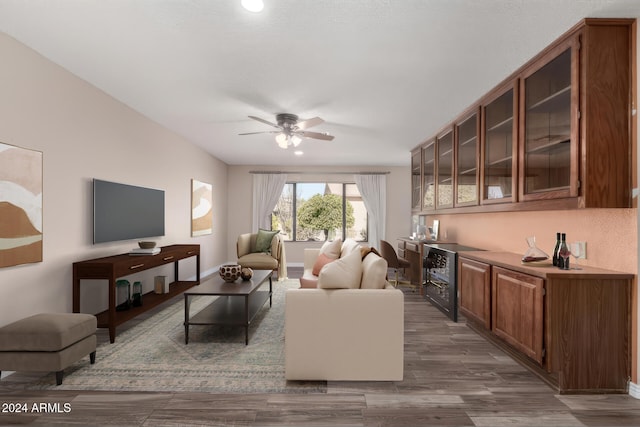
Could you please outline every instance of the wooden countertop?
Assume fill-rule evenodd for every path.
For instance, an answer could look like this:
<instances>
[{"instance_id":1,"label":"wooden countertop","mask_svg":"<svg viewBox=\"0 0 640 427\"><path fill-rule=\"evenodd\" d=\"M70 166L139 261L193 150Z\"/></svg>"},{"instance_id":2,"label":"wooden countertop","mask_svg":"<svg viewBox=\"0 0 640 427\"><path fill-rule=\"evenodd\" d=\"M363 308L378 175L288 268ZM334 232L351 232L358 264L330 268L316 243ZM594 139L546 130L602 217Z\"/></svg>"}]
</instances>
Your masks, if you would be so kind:
<instances>
[{"instance_id":1,"label":"wooden countertop","mask_svg":"<svg viewBox=\"0 0 640 427\"><path fill-rule=\"evenodd\" d=\"M522 254L508 252L486 251L460 251L458 257L474 260L509 269L545 279L562 278L568 279L573 278L584 278L595 279L599 278L614 279L634 279L634 274L580 265L580 270L575 269L574 258L571 259L572 270L562 270L553 266L551 260L544 263L531 263L525 264L521 262Z\"/></svg>"}]
</instances>

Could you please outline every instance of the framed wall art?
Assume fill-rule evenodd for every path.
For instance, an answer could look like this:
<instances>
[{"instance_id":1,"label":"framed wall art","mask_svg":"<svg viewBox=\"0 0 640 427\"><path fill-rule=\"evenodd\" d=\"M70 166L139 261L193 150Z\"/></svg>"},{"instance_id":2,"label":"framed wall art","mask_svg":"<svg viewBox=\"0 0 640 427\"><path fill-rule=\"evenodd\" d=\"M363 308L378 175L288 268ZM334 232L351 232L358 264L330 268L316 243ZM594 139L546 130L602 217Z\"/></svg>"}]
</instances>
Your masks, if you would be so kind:
<instances>
[{"instance_id":1,"label":"framed wall art","mask_svg":"<svg viewBox=\"0 0 640 427\"><path fill-rule=\"evenodd\" d=\"M191 218L191 234L193 237L211 234L212 232L213 215L212 208L212 185L207 183L192 179Z\"/></svg>"},{"instance_id":2,"label":"framed wall art","mask_svg":"<svg viewBox=\"0 0 640 427\"><path fill-rule=\"evenodd\" d=\"M43 169L43 152L22 148L0 142L0 267L6 267L30 263L42 262L43 256L43 217L42 213Z\"/></svg>"}]
</instances>

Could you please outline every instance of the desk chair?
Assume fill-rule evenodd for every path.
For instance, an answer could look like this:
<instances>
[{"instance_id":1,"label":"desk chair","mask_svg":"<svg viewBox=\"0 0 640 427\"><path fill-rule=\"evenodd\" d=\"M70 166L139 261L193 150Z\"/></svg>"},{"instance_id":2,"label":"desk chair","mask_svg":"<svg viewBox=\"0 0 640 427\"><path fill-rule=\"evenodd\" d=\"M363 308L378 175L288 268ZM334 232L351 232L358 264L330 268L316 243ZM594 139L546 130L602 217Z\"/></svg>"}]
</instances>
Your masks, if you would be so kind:
<instances>
[{"instance_id":1,"label":"desk chair","mask_svg":"<svg viewBox=\"0 0 640 427\"><path fill-rule=\"evenodd\" d=\"M411 267L411 263L404 258L398 256L393 247L389 242L380 239L380 253L382 257L387 261L388 267L393 269L395 273L395 279L388 281L396 287L400 285L406 285L413 286L410 281L399 281L399 271L400 269L404 270ZM415 286L414 289L415 292Z\"/></svg>"}]
</instances>

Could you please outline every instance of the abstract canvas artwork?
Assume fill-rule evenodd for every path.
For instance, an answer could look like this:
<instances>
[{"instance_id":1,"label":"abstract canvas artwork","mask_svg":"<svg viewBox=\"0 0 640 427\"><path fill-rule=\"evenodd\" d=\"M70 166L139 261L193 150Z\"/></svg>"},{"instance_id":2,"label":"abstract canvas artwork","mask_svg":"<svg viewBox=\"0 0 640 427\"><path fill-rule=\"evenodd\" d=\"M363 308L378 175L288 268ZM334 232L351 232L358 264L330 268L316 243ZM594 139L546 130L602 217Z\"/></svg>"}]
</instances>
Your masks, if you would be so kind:
<instances>
[{"instance_id":1,"label":"abstract canvas artwork","mask_svg":"<svg viewBox=\"0 0 640 427\"><path fill-rule=\"evenodd\" d=\"M41 262L43 258L43 240L42 191L43 187L42 166L42 160L43 156L41 152L0 143L0 267L6 267L29 263Z\"/></svg>"},{"instance_id":2,"label":"abstract canvas artwork","mask_svg":"<svg viewBox=\"0 0 640 427\"><path fill-rule=\"evenodd\" d=\"M192 236L200 236L210 234L212 233L213 216L212 207L212 185L207 183L192 179L192 219L191 224Z\"/></svg>"}]
</instances>

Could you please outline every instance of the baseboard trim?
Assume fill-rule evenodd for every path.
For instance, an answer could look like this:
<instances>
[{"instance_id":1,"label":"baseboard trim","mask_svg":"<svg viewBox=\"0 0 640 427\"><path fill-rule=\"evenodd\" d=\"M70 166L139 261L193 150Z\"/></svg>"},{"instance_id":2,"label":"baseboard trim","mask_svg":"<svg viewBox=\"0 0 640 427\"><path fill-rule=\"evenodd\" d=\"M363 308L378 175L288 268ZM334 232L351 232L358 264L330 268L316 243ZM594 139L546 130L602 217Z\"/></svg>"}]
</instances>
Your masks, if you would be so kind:
<instances>
[{"instance_id":1,"label":"baseboard trim","mask_svg":"<svg viewBox=\"0 0 640 427\"><path fill-rule=\"evenodd\" d=\"M630 381L629 384L629 395L637 399L640 399L640 385L634 383Z\"/></svg>"}]
</instances>

